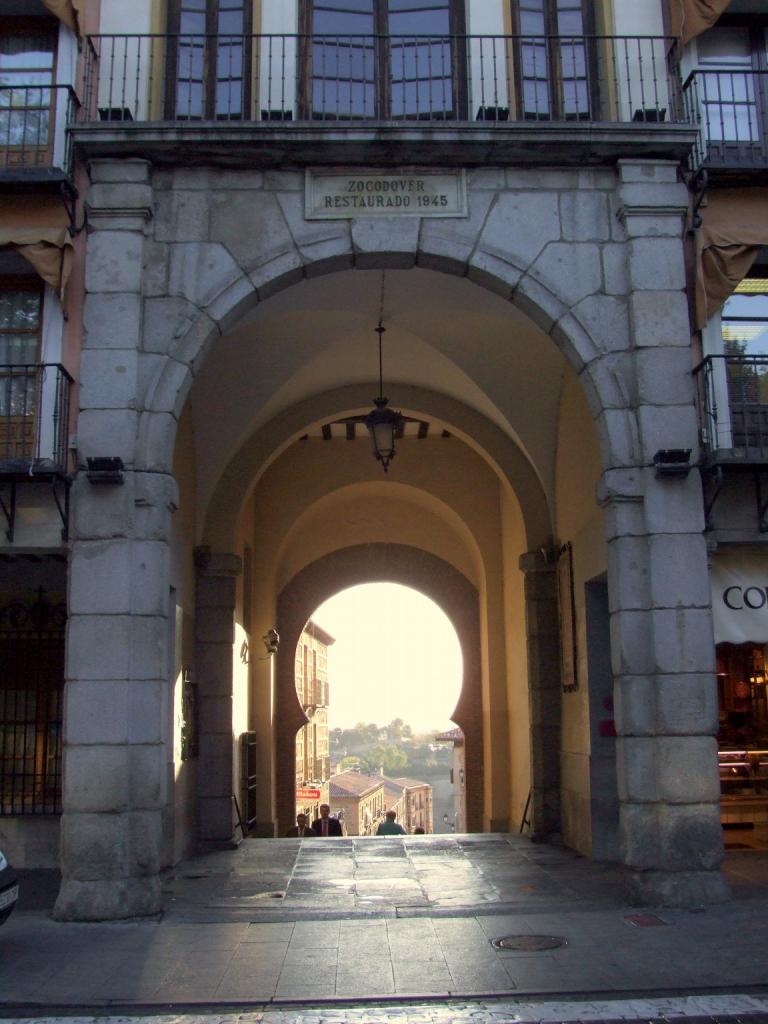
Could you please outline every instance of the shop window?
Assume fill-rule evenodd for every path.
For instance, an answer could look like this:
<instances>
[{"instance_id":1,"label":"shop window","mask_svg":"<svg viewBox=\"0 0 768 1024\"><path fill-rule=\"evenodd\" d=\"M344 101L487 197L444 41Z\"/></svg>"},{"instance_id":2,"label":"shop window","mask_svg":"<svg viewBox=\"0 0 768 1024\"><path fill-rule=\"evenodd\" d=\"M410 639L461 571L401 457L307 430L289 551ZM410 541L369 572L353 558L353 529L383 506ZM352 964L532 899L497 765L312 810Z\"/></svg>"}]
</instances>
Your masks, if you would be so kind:
<instances>
[{"instance_id":1,"label":"shop window","mask_svg":"<svg viewBox=\"0 0 768 1024\"><path fill-rule=\"evenodd\" d=\"M589 67L595 67L595 54L591 52L590 40L586 37L594 33L592 5L583 0L512 0L513 25L516 36L516 82L521 118L527 120L590 120L595 106Z\"/></svg>"},{"instance_id":2,"label":"shop window","mask_svg":"<svg viewBox=\"0 0 768 1024\"><path fill-rule=\"evenodd\" d=\"M250 116L251 14L251 0L171 0L169 6L168 31L172 38L169 48L167 104L176 120L241 120Z\"/></svg>"},{"instance_id":3,"label":"shop window","mask_svg":"<svg viewBox=\"0 0 768 1024\"><path fill-rule=\"evenodd\" d=\"M54 93L56 36L54 29L40 28L40 19L14 19L0 23L0 165L29 167L50 165L51 126Z\"/></svg>"},{"instance_id":4,"label":"shop window","mask_svg":"<svg viewBox=\"0 0 768 1024\"><path fill-rule=\"evenodd\" d=\"M19 600L0 605L0 815L33 815L57 813L61 812L61 751L62 705L64 682L64 634L66 615L64 603L51 601L41 589L34 598L27 601Z\"/></svg>"},{"instance_id":5,"label":"shop window","mask_svg":"<svg viewBox=\"0 0 768 1024\"><path fill-rule=\"evenodd\" d=\"M302 116L322 120L366 119L455 120L465 116L464 37L463 0L304 0L302 7Z\"/></svg>"},{"instance_id":6,"label":"shop window","mask_svg":"<svg viewBox=\"0 0 768 1024\"><path fill-rule=\"evenodd\" d=\"M768 708L766 688L765 648L761 645L721 643L717 645L717 663L719 730L719 742L722 749L742 750L755 747L768 748Z\"/></svg>"},{"instance_id":7,"label":"shop window","mask_svg":"<svg viewBox=\"0 0 768 1024\"><path fill-rule=\"evenodd\" d=\"M42 377L38 370L41 337L43 293L41 283L35 276L25 276L0 278L0 459L31 458L35 450L37 418Z\"/></svg>"}]
</instances>

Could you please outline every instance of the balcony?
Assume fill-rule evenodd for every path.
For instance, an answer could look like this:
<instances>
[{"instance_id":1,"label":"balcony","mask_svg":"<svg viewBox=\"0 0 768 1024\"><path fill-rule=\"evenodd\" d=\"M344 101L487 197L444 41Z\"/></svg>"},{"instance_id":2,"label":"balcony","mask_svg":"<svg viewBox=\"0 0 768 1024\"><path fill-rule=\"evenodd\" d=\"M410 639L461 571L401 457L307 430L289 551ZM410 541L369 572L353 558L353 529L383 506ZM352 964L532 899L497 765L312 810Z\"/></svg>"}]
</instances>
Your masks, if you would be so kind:
<instances>
[{"instance_id":1,"label":"balcony","mask_svg":"<svg viewBox=\"0 0 768 1024\"><path fill-rule=\"evenodd\" d=\"M766 118L766 90L768 86L768 71L753 71L746 68L716 71L697 70L691 73L684 84L683 93L687 117L699 126L699 132L692 156L692 169L706 168L726 172L736 172L768 168L768 136Z\"/></svg>"},{"instance_id":2,"label":"balcony","mask_svg":"<svg viewBox=\"0 0 768 1024\"><path fill-rule=\"evenodd\" d=\"M768 355L725 355L706 357L694 372L695 376L700 434L706 461L754 463L768 462Z\"/></svg>"},{"instance_id":3,"label":"balcony","mask_svg":"<svg viewBox=\"0 0 768 1024\"><path fill-rule=\"evenodd\" d=\"M71 389L74 380L61 364L0 364L0 476L5 477L16 472L27 476L45 472L67 473L68 467L68 437Z\"/></svg>"},{"instance_id":4,"label":"balcony","mask_svg":"<svg viewBox=\"0 0 768 1024\"><path fill-rule=\"evenodd\" d=\"M5 519L7 539L13 543L21 494L31 486L48 485L62 524L61 533L63 541L68 540L70 479L69 436L70 404L73 379L61 364L0 364L0 511Z\"/></svg>"},{"instance_id":5,"label":"balcony","mask_svg":"<svg viewBox=\"0 0 768 1024\"><path fill-rule=\"evenodd\" d=\"M75 120L79 103L71 86L13 84L0 86L0 181L5 185L14 182L30 182L59 181L69 177L71 169L71 146L67 130Z\"/></svg>"},{"instance_id":6,"label":"balcony","mask_svg":"<svg viewBox=\"0 0 768 1024\"><path fill-rule=\"evenodd\" d=\"M88 156L102 148L126 152L140 143L143 152L166 150L192 140L204 154L205 146L226 145L230 161L236 161L238 145L266 142L275 165L299 151L304 161L332 162L340 154L349 158L350 143L359 142L355 154L368 160L403 161L404 152L392 152L392 146L407 142L407 161L422 160L426 147L442 142L444 160L460 142L463 159L474 144L477 163L487 163L490 155L541 163L549 149L560 163L596 162L606 156L626 155L628 146L639 145L638 156L686 157L695 137L684 110L676 67L669 64L672 40L660 36L398 36L250 35L249 36L99 35L88 38L85 63L84 99L75 138ZM347 145L341 154L328 152L328 144Z\"/></svg>"}]
</instances>

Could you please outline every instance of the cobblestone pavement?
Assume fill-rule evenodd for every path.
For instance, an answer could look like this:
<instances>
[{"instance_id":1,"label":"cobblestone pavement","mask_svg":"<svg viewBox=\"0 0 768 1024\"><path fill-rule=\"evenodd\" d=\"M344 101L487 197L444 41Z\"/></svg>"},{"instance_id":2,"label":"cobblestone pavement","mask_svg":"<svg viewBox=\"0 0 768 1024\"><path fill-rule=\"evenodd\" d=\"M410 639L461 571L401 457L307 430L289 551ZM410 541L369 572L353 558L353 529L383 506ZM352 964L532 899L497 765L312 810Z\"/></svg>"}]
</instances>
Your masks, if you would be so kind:
<instances>
[{"instance_id":1,"label":"cobblestone pavement","mask_svg":"<svg viewBox=\"0 0 768 1024\"><path fill-rule=\"evenodd\" d=\"M420 1000L413 1019L447 1021L517 1019L498 1000L518 1007L527 1000L657 999L679 994L739 993L756 998L768 989L768 853L743 851L729 855L726 871L735 895L731 902L692 911L630 907L624 902L621 871L520 837L491 835L370 840L262 840L179 864L167 878L164 912L155 919L98 924L56 923L47 915L56 891L22 878L22 905L0 930L0 1013L32 1015L61 1010L109 1013L253 1009L275 1021L408 1020L403 1000ZM493 940L512 936L512 948L500 948ZM373 1015L372 1000L390 1001Z\"/></svg>"},{"instance_id":2,"label":"cobblestone pavement","mask_svg":"<svg viewBox=\"0 0 768 1024\"><path fill-rule=\"evenodd\" d=\"M678 1021L682 1024L739 1024L764 1024L768 1019L768 999L742 995L700 997L696 996L614 1001L566 1002L511 1002L507 1001L427 1002L380 1005L329 1007L290 1007L245 1013L171 1014L134 1017L126 1016L15 1017L5 1018L5 1024L87 1024L541 1024L595 1022L610 1024L626 1021L659 1022Z\"/></svg>"}]
</instances>

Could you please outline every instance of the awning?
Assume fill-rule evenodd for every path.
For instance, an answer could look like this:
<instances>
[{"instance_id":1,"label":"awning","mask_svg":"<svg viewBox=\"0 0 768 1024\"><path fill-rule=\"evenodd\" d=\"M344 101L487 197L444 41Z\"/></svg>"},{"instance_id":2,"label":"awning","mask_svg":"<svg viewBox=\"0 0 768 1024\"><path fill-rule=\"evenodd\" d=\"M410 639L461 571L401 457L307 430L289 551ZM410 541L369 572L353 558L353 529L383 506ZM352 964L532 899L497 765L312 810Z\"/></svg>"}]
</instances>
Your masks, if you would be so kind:
<instances>
[{"instance_id":1,"label":"awning","mask_svg":"<svg viewBox=\"0 0 768 1024\"><path fill-rule=\"evenodd\" d=\"M732 0L669 0L670 24L672 34L679 38L683 46L702 33L712 27L729 5Z\"/></svg>"},{"instance_id":2,"label":"awning","mask_svg":"<svg viewBox=\"0 0 768 1024\"><path fill-rule=\"evenodd\" d=\"M703 221L696 234L696 328L701 329L713 314L719 310L748 272L761 247L768 244L768 191L761 189L746 190L724 189L708 192L706 203L698 210Z\"/></svg>"},{"instance_id":3,"label":"awning","mask_svg":"<svg viewBox=\"0 0 768 1024\"><path fill-rule=\"evenodd\" d=\"M11 246L31 264L45 282L53 287L59 295L65 290L72 268L73 242L67 227L7 227L0 224L0 246Z\"/></svg>"},{"instance_id":4,"label":"awning","mask_svg":"<svg viewBox=\"0 0 768 1024\"><path fill-rule=\"evenodd\" d=\"M82 0L42 0L45 7L61 21L71 29L78 35L83 35L83 30L81 22L81 8Z\"/></svg>"},{"instance_id":5,"label":"awning","mask_svg":"<svg viewBox=\"0 0 768 1024\"><path fill-rule=\"evenodd\" d=\"M710 568L713 620L715 642L746 643L763 644L768 643L768 556L758 554L753 551L724 552L713 556Z\"/></svg>"}]
</instances>

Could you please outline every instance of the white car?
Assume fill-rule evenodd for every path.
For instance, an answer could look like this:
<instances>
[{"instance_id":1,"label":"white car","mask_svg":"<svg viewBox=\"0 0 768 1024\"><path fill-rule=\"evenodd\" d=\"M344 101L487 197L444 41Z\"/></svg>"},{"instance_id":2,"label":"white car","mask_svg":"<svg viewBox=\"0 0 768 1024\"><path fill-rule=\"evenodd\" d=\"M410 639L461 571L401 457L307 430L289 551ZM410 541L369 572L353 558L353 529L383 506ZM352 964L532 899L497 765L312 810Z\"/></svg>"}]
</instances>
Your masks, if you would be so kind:
<instances>
[{"instance_id":1,"label":"white car","mask_svg":"<svg viewBox=\"0 0 768 1024\"><path fill-rule=\"evenodd\" d=\"M0 850L0 925L10 916L18 900L19 888L17 878L2 852Z\"/></svg>"}]
</instances>

